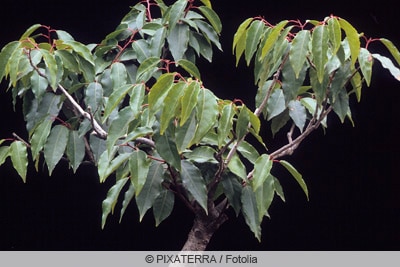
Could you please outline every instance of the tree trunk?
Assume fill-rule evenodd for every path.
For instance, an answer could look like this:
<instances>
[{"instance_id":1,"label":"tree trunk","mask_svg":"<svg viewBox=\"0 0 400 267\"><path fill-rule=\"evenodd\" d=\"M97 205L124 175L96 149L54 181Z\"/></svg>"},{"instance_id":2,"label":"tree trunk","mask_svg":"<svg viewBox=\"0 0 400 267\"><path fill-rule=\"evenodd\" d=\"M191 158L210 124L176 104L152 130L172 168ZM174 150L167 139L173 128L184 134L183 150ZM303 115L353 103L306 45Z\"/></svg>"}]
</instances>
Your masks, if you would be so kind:
<instances>
[{"instance_id":1,"label":"tree trunk","mask_svg":"<svg viewBox=\"0 0 400 267\"><path fill-rule=\"evenodd\" d=\"M222 212L211 212L206 216L203 211L196 214L192 228L189 233L186 241L181 251L205 251L207 246L209 243L213 235L219 228L224 222L228 220L228 216Z\"/></svg>"}]
</instances>

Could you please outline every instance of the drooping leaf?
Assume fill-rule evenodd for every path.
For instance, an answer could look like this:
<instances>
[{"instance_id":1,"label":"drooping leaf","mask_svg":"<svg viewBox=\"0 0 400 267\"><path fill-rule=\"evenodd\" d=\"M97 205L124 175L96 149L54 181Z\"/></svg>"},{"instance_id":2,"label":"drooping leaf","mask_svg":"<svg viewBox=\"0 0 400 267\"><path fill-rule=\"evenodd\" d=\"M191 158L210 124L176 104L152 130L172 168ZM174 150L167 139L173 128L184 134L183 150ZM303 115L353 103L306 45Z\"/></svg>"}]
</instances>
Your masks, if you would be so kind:
<instances>
[{"instance_id":1,"label":"drooping leaf","mask_svg":"<svg viewBox=\"0 0 400 267\"><path fill-rule=\"evenodd\" d=\"M248 26L253 20L253 18L249 18L240 24L234 36L233 42L232 51L236 56L236 66L237 66L241 56L243 53L245 49L246 45L246 30Z\"/></svg>"},{"instance_id":2,"label":"drooping leaf","mask_svg":"<svg viewBox=\"0 0 400 267\"><path fill-rule=\"evenodd\" d=\"M259 212L257 207L257 203L254 192L253 191L250 186L244 186L242 189L241 199L242 207L242 212L244 216L246 224L248 225L250 229L254 234L260 243L261 241L261 230L259 216Z\"/></svg>"},{"instance_id":3,"label":"drooping leaf","mask_svg":"<svg viewBox=\"0 0 400 267\"><path fill-rule=\"evenodd\" d=\"M270 120L276 116L280 114L286 109L285 100L284 94L282 89L276 88L272 93L267 103L267 120Z\"/></svg>"},{"instance_id":4,"label":"drooping leaf","mask_svg":"<svg viewBox=\"0 0 400 267\"><path fill-rule=\"evenodd\" d=\"M241 106L240 113L239 113L235 128L236 137L239 139L240 139L245 135L246 135L249 130L250 114L248 113L252 112L244 105Z\"/></svg>"},{"instance_id":5,"label":"drooping leaf","mask_svg":"<svg viewBox=\"0 0 400 267\"><path fill-rule=\"evenodd\" d=\"M342 123L343 123L345 118L350 110L349 103L349 98L347 93L345 90L341 90L338 94L335 100L332 105L333 107L334 112L338 115Z\"/></svg>"},{"instance_id":6,"label":"drooping leaf","mask_svg":"<svg viewBox=\"0 0 400 267\"><path fill-rule=\"evenodd\" d=\"M271 119L271 131L273 135L274 136L281 128L287 124L290 119L290 117L288 109L286 109L286 110L275 117Z\"/></svg>"},{"instance_id":7,"label":"drooping leaf","mask_svg":"<svg viewBox=\"0 0 400 267\"><path fill-rule=\"evenodd\" d=\"M162 107L162 104L167 94L173 83L175 74L173 73L166 73L159 77L157 81L152 87L148 95L148 101L149 105L150 115L154 115L157 110Z\"/></svg>"},{"instance_id":8,"label":"drooping leaf","mask_svg":"<svg viewBox=\"0 0 400 267\"><path fill-rule=\"evenodd\" d=\"M36 31L36 30L42 26L41 24L35 24L31 26L24 32L24 34L20 37L20 41L22 41L27 38L31 36L32 33Z\"/></svg>"},{"instance_id":9,"label":"drooping leaf","mask_svg":"<svg viewBox=\"0 0 400 267\"><path fill-rule=\"evenodd\" d=\"M163 135L155 133L154 140L155 138L155 145L157 150L161 157L178 170L181 170L181 161L179 153L176 144L173 139L173 136L170 136L170 133L166 132Z\"/></svg>"},{"instance_id":10,"label":"drooping leaf","mask_svg":"<svg viewBox=\"0 0 400 267\"><path fill-rule=\"evenodd\" d=\"M337 18L335 17L331 17L328 21L328 28L329 40L332 46L332 53L333 55L336 54L339 49L341 45L342 37L341 27L339 22Z\"/></svg>"},{"instance_id":11,"label":"drooping leaf","mask_svg":"<svg viewBox=\"0 0 400 267\"><path fill-rule=\"evenodd\" d=\"M108 134L106 142L107 142L107 148L110 154L112 148L116 144L117 140L127 133L128 127L130 122L135 118L133 110L128 106L118 112L116 118L112 121L108 131Z\"/></svg>"},{"instance_id":12,"label":"drooping leaf","mask_svg":"<svg viewBox=\"0 0 400 267\"><path fill-rule=\"evenodd\" d=\"M288 103L289 115L292 119L295 124L299 129L302 133L306 120L307 116L305 107L303 106L299 100L293 100Z\"/></svg>"},{"instance_id":13,"label":"drooping leaf","mask_svg":"<svg viewBox=\"0 0 400 267\"><path fill-rule=\"evenodd\" d=\"M32 91L37 99L40 100L46 91L49 84L47 79L39 75L37 71L33 72L30 78L31 85ZM44 70L43 69L39 71L43 71L41 72L44 73Z\"/></svg>"},{"instance_id":14,"label":"drooping leaf","mask_svg":"<svg viewBox=\"0 0 400 267\"><path fill-rule=\"evenodd\" d=\"M303 30L299 32L298 32L292 42L289 53L289 59L295 74L295 78L299 78L300 71L302 70L306 60L306 58L309 52L310 34L311 33L307 30Z\"/></svg>"},{"instance_id":15,"label":"drooping leaf","mask_svg":"<svg viewBox=\"0 0 400 267\"><path fill-rule=\"evenodd\" d=\"M79 135L78 131L70 131L66 150L66 154L73 169L74 174L82 162L84 158L85 154L85 146L84 139L79 137Z\"/></svg>"},{"instance_id":16,"label":"drooping leaf","mask_svg":"<svg viewBox=\"0 0 400 267\"><path fill-rule=\"evenodd\" d=\"M255 196L257 204L257 207L259 215L259 221L262 221L263 217L266 216L270 217L269 216L268 210L273 200L275 192L274 179L274 177L270 174L269 173L265 180L255 192Z\"/></svg>"},{"instance_id":17,"label":"drooping leaf","mask_svg":"<svg viewBox=\"0 0 400 267\"><path fill-rule=\"evenodd\" d=\"M243 156L250 162L253 164L255 163L259 156L259 154L255 147L251 144L245 141L243 141L239 144L238 149L239 153Z\"/></svg>"},{"instance_id":18,"label":"drooping leaf","mask_svg":"<svg viewBox=\"0 0 400 267\"><path fill-rule=\"evenodd\" d=\"M309 199L309 195L307 186L302 176L293 166L293 165L288 162L284 160L280 160L279 163L288 170L298 183L303 190L307 198L307 200Z\"/></svg>"},{"instance_id":19,"label":"drooping leaf","mask_svg":"<svg viewBox=\"0 0 400 267\"><path fill-rule=\"evenodd\" d=\"M389 40L384 38L380 38L379 40L384 44L396 61L398 65L399 64L400 66L400 53L398 49L393 43L393 42Z\"/></svg>"},{"instance_id":20,"label":"drooping leaf","mask_svg":"<svg viewBox=\"0 0 400 267\"><path fill-rule=\"evenodd\" d=\"M31 145L31 149L32 157L35 161L39 155L40 152L43 148L44 144L45 144L50 133L51 126L53 122L51 119L44 119L35 129L33 133L30 141Z\"/></svg>"},{"instance_id":21,"label":"drooping leaf","mask_svg":"<svg viewBox=\"0 0 400 267\"><path fill-rule=\"evenodd\" d=\"M400 69L395 66L391 60L387 57L375 53L371 55L380 62L384 68L388 69L393 77L398 80L400 81Z\"/></svg>"},{"instance_id":22,"label":"drooping leaf","mask_svg":"<svg viewBox=\"0 0 400 267\"><path fill-rule=\"evenodd\" d=\"M188 46L189 38L189 26L186 24L177 24L170 33L167 37L168 45L169 45L169 49L175 61L179 61L183 58Z\"/></svg>"},{"instance_id":23,"label":"drooping leaf","mask_svg":"<svg viewBox=\"0 0 400 267\"><path fill-rule=\"evenodd\" d=\"M58 70L57 63L55 57L55 55L44 49L40 49L40 51L42 55L48 71L48 75L47 78L52 89L55 90L57 87L58 86L57 82L57 74Z\"/></svg>"},{"instance_id":24,"label":"drooping leaf","mask_svg":"<svg viewBox=\"0 0 400 267\"><path fill-rule=\"evenodd\" d=\"M181 59L177 61L177 64L190 74L192 76L197 79L201 80L201 77L200 72L196 65L190 61L186 59Z\"/></svg>"},{"instance_id":25,"label":"drooping leaf","mask_svg":"<svg viewBox=\"0 0 400 267\"><path fill-rule=\"evenodd\" d=\"M329 37L327 27L328 26L322 25L315 27L312 34L312 41L311 39L312 47L311 49L312 53L312 60L316 70L318 79L319 82L322 83L324 76L324 71L325 65L328 61L327 50L328 52L328 39Z\"/></svg>"},{"instance_id":26,"label":"drooping leaf","mask_svg":"<svg viewBox=\"0 0 400 267\"><path fill-rule=\"evenodd\" d=\"M132 153L123 153L114 158L113 157L115 153L114 152L113 150L110 156L107 151L106 149L101 156L98 162L98 172L100 180L101 183L105 182L105 180L121 166L121 165L126 163L129 159Z\"/></svg>"},{"instance_id":27,"label":"drooping leaf","mask_svg":"<svg viewBox=\"0 0 400 267\"><path fill-rule=\"evenodd\" d=\"M46 163L48 167L49 174L51 175L55 167L63 156L68 142L69 130L68 128L62 125L55 125L52 129L45 145L44 146L44 156Z\"/></svg>"},{"instance_id":28,"label":"drooping leaf","mask_svg":"<svg viewBox=\"0 0 400 267\"><path fill-rule=\"evenodd\" d=\"M360 40L359 35L357 31L349 22L342 18L339 18L339 23L341 27L344 31L346 35L346 37L348 41L349 46L351 55L351 61L352 65L354 65L358 57L358 56L360 49Z\"/></svg>"},{"instance_id":29,"label":"drooping leaf","mask_svg":"<svg viewBox=\"0 0 400 267\"><path fill-rule=\"evenodd\" d=\"M247 174L246 167L243 163L240 158L236 153L232 158L227 167L228 167L229 171L230 171L234 174L239 177L244 181L247 179Z\"/></svg>"},{"instance_id":30,"label":"drooping leaf","mask_svg":"<svg viewBox=\"0 0 400 267\"><path fill-rule=\"evenodd\" d=\"M195 112L193 111L190 117L186 122L185 124L181 126L176 128L175 134L176 144L179 152L181 152L192 145L192 142L196 132L196 123Z\"/></svg>"},{"instance_id":31,"label":"drooping leaf","mask_svg":"<svg viewBox=\"0 0 400 267\"><path fill-rule=\"evenodd\" d=\"M181 105L180 126L181 126L189 119L191 114L197 103L199 92L200 94L200 84L197 82L191 82L188 86L183 89L183 94L181 98L180 99Z\"/></svg>"},{"instance_id":32,"label":"drooping leaf","mask_svg":"<svg viewBox=\"0 0 400 267\"><path fill-rule=\"evenodd\" d=\"M182 160L181 164L182 168L181 173L182 183L184 187L193 197L204 210L208 214L207 199L207 191L205 183L200 171L194 164L186 160Z\"/></svg>"},{"instance_id":33,"label":"drooping leaf","mask_svg":"<svg viewBox=\"0 0 400 267\"><path fill-rule=\"evenodd\" d=\"M9 153L13 167L18 173L19 175L22 179L25 184L26 181L27 169L28 163L28 159L27 148L25 144L23 142L19 141L13 141L9 148Z\"/></svg>"},{"instance_id":34,"label":"drooping leaf","mask_svg":"<svg viewBox=\"0 0 400 267\"><path fill-rule=\"evenodd\" d=\"M122 204L122 206L120 214L120 218L119 222L121 223L123 215L124 215L126 210L128 206L131 202L135 195L135 188L132 182L131 184L130 182L128 190L125 192L124 197Z\"/></svg>"},{"instance_id":35,"label":"drooping leaf","mask_svg":"<svg viewBox=\"0 0 400 267\"><path fill-rule=\"evenodd\" d=\"M289 101L297 99L299 90L304 83L305 78L307 73L308 65L305 63L302 68L298 76L297 77L291 64L285 64L282 71L283 80L282 81L282 87L285 98L286 105Z\"/></svg>"},{"instance_id":36,"label":"drooping leaf","mask_svg":"<svg viewBox=\"0 0 400 267\"><path fill-rule=\"evenodd\" d=\"M360 54L358 54L358 61L360 64L361 71L362 73L368 86L371 84L372 68L373 59L371 54L367 49L363 48L360 49Z\"/></svg>"},{"instance_id":37,"label":"drooping leaf","mask_svg":"<svg viewBox=\"0 0 400 267\"><path fill-rule=\"evenodd\" d=\"M165 188L163 188L158 196L154 201L153 208L153 212L156 223L155 223L157 228L158 227L160 223L170 216L171 213L173 209L175 200L175 195L169 190Z\"/></svg>"},{"instance_id":38,"label":"drooping leaf","mask_svg":"<svg viewBox=\"0 0 400 267\"><path fill-rule=\"evenodd\" d=\"M172 85L172 86L164 100L163 103L162 111L160 117L160 134L164 134L164 133L170 125L172 119L176 118L178 116L179 110L182 106L181 101L182 94L184 93L184 88L187 88L188 84L184 82L180 82Z\"/></svg>"},{"instance_id":39,"label":"drooping leaf","mask_svg":"<svg viewBox=\"0 0 400 267\"><path fill-rule=\"evenodd\" d=\"M195 148L191 151L184 153L184 155L188 160L199 163L203 163L208 162L217 163L216 159L215 158L216 150L208 146L200 146Z\"/></svg>"},{"instance_id":40,"label":"drooping leaf","mask_svg":"<svg viewBox=\"0 0 400 267\"><path fill-rule=\"evenodd\" d=\"M150 57L142 62L138 68L136 76L136 81L142 83L144 83L148 81L158 69L159 68L158 66L160 62L160 58L158 57Z\"/></svg>"},{"instance_id":41,"label":"drooping leaf","mask_svg":"<svg viewBox=\"0 0 400 267\"><path fill-rule=\"evenodd\" d=\"M10 147L8 146L0 146L0 167L10 155Z\"/></svg>"},{"instance_id":42,"label":"drooping leaf","mask_svg":"<svg viewBox=\"0 0 400 267\"><path fill-rule=\"evenodd\" d=\"M132 89L135 86L130 84L127 84L115 89L109 97L104 110L103 118L102 119L104 123L110 115L117 107L125 97Z\"/></svg>"},{"instance_id":43,"label":"drooping leaf","mask_svg":"<svg viewBox=\"0 0 400 267\"><path fill-rule=\"evenodd\" d=\"M135 189L135 194L137 197L140 193L145 183L149 170L151 163L151 162L147 157L146 153L141 150L140 150L133 152L133 153L129 160L129 164L131 177L131 181Z\"/></svg>"},{"instance_id":44,"label":"drooping leaf","mask_svg":"<svg viewBox=\"0 0 400 267\"><path fill-rule=\"evenodd\" d=\"M196 117L197 119L197 127L194 139L193 138L193 143L197 144L207 133L215 123L217 121L218 109L217 99L215 95L209 90L204 88L200 92L198 96Z\"/></svg>"},{"instance_id":45,"label":"drooping leaf","mask_svg":"<svg viewBox=\"0 0 400 267\"><path fill-rule=\"evenodd\" d=\"M275 25L269 35L268 35L263 47L262 46L262 50L260 58L261 59L265 58L269 52L270 52L274 45L277 39L278 39L283 28L287 25L288 21L286 20L284 20Z\"/></svg>"},{"instance_id":46,"label":"drooping leaf","mask_svg":"<svg viewBox=\"0 0 400 267\"><path fill-rule=\"evenodd\" d=\"M143 218L148 209L149 209L153 206L155 199L159 196L162 189L162 185L161 184L163 180L164 169L161 163L156 161L152 161L145 183L140 193L136 198L136 203L139 210L139 219L141 222Z\"/></svg>"},{"instance_id":47,"label":"drooping leaf","mask_svg":"<svg viewBox=\"0 0 400 267\"><path fill-rule=\"evenodd\" d=\"M241 200L242 186L241 184L235 176L227 174L224 174L221 183L223 187L224 194L225 194L230 204L234 210L236 214L236 216L238 216L241 209Z\"/></svg>"},{"instance_id":48,"label":"drooping leaf","mask_svg":"<svg viewBox=\"0 0 400 267\"><path fill-rule=\"evenodd\" d=\"M83 44L77 41L71 40L64 40L63 44L70 46L72 49L74 51L79 55L85 60L94 66L94 61L93 56L89 48Z\"/></svg>"},{"instance_id":49,"label":"drooping leaf","mask_svg":"<svg viewBox=\"0 0 400 267\"><path fill-rule=\"evenodd\" d=\"M218 15L211 7L206 5L207 6L202 6L198 7L198 8L208 20L215 30L219 35L222 29L222 24Z\"/></svg>"},{"instance_id":50,"label":"drooping leaf","mask_svg":"<svg viewBox=\"0 0 400 267\"><path fill-rule=\"evenodd\" d=\"M265 180L269 177L272 166L273 165L268 154L262 154L256 161L254 165L254 170L252 182L253 191L255 191L264 184Z\"/></svg>"},{"instance_id":51,"label":"drooping leaf","mask_svg":"<svg viewBox=\"0 0 400 267\"><path fill-rule=\"evenodd\" d=\"M172 5L169 14L168 25L170 33L178 24L179 26L178 21L183 17L185 8L187 4L187 0L178 0Z\"/></svg>"},{"instance_id":52,"label":"drooping leaf","mask_svg":"<svg viewBox=\"0 0 400 267\"><path fill-rule=\"evenodd\" d=\"M254 54L263 35L265 26L263 22L260 20L254 20L251 24L247 30L246 35L246 47L244 53L245 51L245 59L248 66L249 66L251 60Z\"/></svg>"},{"instance_id":53,"label":"drooping leaf","mask_svg":"<svg viewBox=\"0 0 400 267\"><path fill-rule=\"evenodd\" d=\"M102 222L101 226L103 230L107 219L107 218L110 213L112 214L114 211L115 206L118 200L119 195L122 189L125 185L128 180L129 182L129 178L125 178L118 180L108 191L106 199L103 200L102 205Z\"/></svg>"},{"instance_id":54,"label":"drooping leaf","mask_svg":"<svg viewBox=\"0 0 400 267\"><path fill-rule=\"evenodd\" d=\"M225 141L231 130L233 125L233 118L235 114L234 106L231 102L230 104L224 105L221 114L219 121L219 124L217 129L218 137L218 147L222 147L224 145Z\"/></svg>"},{"instance_id":55,"label":"drooping leaf","mask_svg":"<svg viewBox=\"0 0 400 267\"><path fill-rule=\"evenodd\" d=\"M101 107L103 99L103 89L102 84L97 82L93 82L88 85L85 91L85 97L84 99L87 106L88 107L90 107L92 114L96 113L100 114L99 108Z\"/></svg>"},{"instance_id":56,"label":"drooping leaf","mask_svg":"<svg viewBox=\"0 0 400 267\"><path fill-rule=\"evenodd\" d=\"M4 79L3 78L8 72L6 66L9 65L9 61L12 55L15 51L15 50L19 48L20 44L20 42L18 41L14 41L9 43L3 47L0 53L0 81Z\"/></svg>"},{"instance_id":57,"label":"drooping leaf","mask_svg":"<svg viewBox=\"0 0 400 267\"><path fill-rule=\"evenodd\" d=\"M126 68L124 64L120 62L116 62L111 65L111 78L113 82L113 85L114 89L119 88L123 86L127 83L127 73Z\"/></svg>"}]
</instances>

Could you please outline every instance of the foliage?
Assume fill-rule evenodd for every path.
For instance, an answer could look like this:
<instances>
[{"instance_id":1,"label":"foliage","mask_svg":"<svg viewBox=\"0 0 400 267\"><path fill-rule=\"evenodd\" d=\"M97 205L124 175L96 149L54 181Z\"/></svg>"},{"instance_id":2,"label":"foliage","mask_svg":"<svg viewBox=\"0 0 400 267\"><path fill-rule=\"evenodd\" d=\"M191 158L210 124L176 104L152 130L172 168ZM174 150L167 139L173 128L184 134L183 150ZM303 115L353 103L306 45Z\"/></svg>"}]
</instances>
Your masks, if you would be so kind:
<instances>
[{"instance_id":1,"label":"foliage","mask_svg":"<svg viewBox=\"0 0 400 267\"><path fill-rule=\"evenodd\" d=\"M51 174L61 159L67 160L74 173L86 161L97 166L100 183L112 176L116 179L103 202L102 227L122 195L121 219L131 201L137 205L141 220L151 208L157 226L170 215L177 197L195 212L209 213L211 209L227 200L226 209L232 207L237 215L242 214L257 239L261 238L261 223L276 195L285 202L284 193L278 178L271 173L277 164L285 167L298 183L308 199L308 189L303 177L292 164L280 158L291 154L308 134L320 126L327 128L327 115L332 111L343 121L352 116L348 98L353 95L360 101L362 84L370 85L373 63L378 60L396 79L400 80L400 52L388 39L368 39L343 18L330 16L321 21L310 20L305 22L285 20L274 25L260 17L246 19L238 28L234 36L232 49L238 64L243 57L247 66L254 65L254 82L257 87L255 111L241 101L220 99L204 85L196 60L201 57L211 62L215 48L223 51L219 39L223 24L208 1L179 0L168 6L161 0L141 1L133 6L117 27L98 44L83 44L77 41L67 32L39 24L32 25L17 41L9 42L0 52L0 80L8 79L14 105L21 100L28 138L24 140L15 133L12 138L0 139L0 165L8 158L25 183L30 160L37 168L43 160ZM288 144L273 152L266 151L267 143L260 134L261 127L270 127L274 135L289 124ZM395 60L369 51L369 45L375 42L384 44Z\"/></svg>"}]
</instances>

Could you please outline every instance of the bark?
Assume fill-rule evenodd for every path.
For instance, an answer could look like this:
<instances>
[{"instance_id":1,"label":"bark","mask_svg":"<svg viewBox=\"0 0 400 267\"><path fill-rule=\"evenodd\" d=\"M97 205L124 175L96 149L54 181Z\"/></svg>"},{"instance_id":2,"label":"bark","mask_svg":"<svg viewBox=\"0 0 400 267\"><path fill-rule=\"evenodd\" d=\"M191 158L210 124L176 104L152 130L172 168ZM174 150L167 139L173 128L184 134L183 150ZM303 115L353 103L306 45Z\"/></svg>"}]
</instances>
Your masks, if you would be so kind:
<instances>
[{"instance_id":1,"label":"bark","mask_svg":"<svg viewBox=\"0 0 400 267\"><path fill-rule=\"evenodd\" d=\"M188 235L188 237L181 251L205 251L213 235L219 228L224 222L228 220L228 216L223 211L219 211L214 207L208 215L204 214L203 210L197 210L193 225Z\"/></svg>"}]
</instances>

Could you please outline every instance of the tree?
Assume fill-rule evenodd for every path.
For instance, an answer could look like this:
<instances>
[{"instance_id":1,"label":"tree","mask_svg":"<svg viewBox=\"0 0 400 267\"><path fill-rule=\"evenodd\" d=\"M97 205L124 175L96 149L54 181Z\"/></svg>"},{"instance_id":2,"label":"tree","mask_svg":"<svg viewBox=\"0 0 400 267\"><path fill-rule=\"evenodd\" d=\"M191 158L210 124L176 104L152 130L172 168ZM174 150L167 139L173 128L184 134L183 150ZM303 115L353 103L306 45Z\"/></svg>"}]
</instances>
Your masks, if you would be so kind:
<instances>
[{"instance_id":1,"label":"tree","mask_svg":"<svg viewBox=\"0 0 400 267\"><path fill-rule=\"evenodd\" d=\"M134 6L117 27L98 44L83 45L65 31L38 24L33 25L16 41L11 42L2 49L0 56L0 79L8 79L14 105L21 100L28 134L26 141L16 133L0 141L0 164L9 158L21 178L26 182L27 166L31 161L38 170L40 163L46 163L50 176L60 160L66 160L74 173L85 161L97 166L100 183L115 176L115 184L111 187L103 204L102 227L122 196L121 219L130 202L137 204L141 220L151 208L157 225L170 215L176 201L182 201L196 217L183 250L204 250L212 236L228 218L226 211L231 208L237 216L242 216L257 239L261 239L261 224L275 196L285 201L283 189L273 171L274 166L281 165L298 183L308 199L308 188L301 174L286 159L310 133L321 126L325 129L328 114L336 114L342 122L346 119L352 120L348 97L354 95L359 102L363 83L370 86L373 62L378 61L399 81L400 71L388 57L368 51L371 44L379 42L386 46L398 65L400 61L400 54L392 42L384 38L372 39L360 34L347 20L332 15L320 21L298 21L284 20L274 25L260 17L249 18L240 25L233 39L233 49L237 64L242 60L254 69L254 82L258 89L255 98L256 106L253 112L241 99L227 100L218 98L203 82L197 62L199 57L211 62L215 48L222 50L219 40L222 25L209 0L195 1L179 0L169 5L160 0L141 2ZM261 127L270 127L273 135L286 130L288 143L275 151L267 150L269 140L264 140L260 133Z\"/></svg>"}]
</instances>

